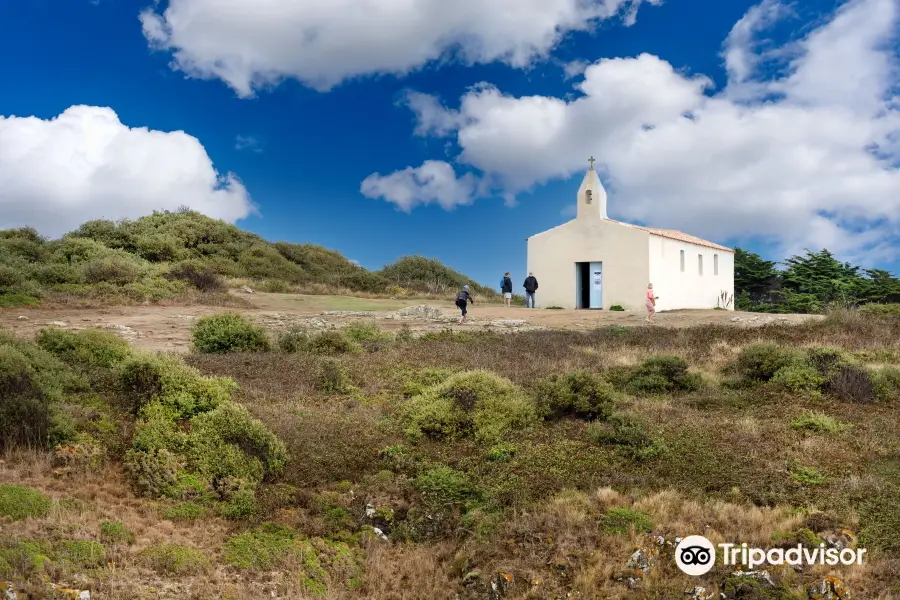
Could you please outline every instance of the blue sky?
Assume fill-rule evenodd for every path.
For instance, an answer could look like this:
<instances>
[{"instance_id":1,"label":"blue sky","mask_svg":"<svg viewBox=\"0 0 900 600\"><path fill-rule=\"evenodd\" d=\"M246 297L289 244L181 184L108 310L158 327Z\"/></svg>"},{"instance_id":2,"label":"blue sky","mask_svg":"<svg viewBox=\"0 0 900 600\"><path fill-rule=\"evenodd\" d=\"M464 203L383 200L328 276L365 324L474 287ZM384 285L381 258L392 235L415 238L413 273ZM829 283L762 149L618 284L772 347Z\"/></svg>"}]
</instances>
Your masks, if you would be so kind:
<instances>
[{"instance_id":1,"label":"blue sky","mask_svg":"<svg viewBox=\"0 0 900 600\"><path fill-rule=\"evenodd\" d=\"M89 218L134 216L186 204L271 239L322 244L375 269L407 253L434 257L488 285L506 270L524 278L526 237L566 221L589 156L595 155L610 194L609 217L684 231L779 258L807 247L833 249L839 257L898 270L896 247L900 209L896 56L896 0L808 0L794 4L737 0L591 0L587 9L573 0L497 0L495 9L467 0L457 5L419 0L414 15L394 11L395 0L360 16L342 4L320 11L312 0L270 0L264 15L253 0L141 0L7 0L0 5L0 172L0 228L28 224L54 236Z\"/></svg>"}]
</instances>

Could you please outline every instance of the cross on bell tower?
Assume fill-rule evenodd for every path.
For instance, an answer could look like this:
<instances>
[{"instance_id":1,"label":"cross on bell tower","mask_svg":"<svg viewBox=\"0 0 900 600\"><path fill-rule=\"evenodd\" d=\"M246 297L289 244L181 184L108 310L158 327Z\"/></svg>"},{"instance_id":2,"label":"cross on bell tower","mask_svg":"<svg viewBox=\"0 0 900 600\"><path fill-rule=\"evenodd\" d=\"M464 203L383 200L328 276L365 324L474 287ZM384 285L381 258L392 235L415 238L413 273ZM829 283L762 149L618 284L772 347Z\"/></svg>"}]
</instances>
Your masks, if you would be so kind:
<instances>
[{"instance_id":1,"label":"cross on bell tower","mask_svg":"<svg viewBox=\"0 0 900 600\"><path fill-rule=\"evenodd\" d=\"M596 160L592 155L589 159L590 168L585 175L578 193L577 218L594 218L599 217L607 220L607 194L594 167Z\"/></svg>"}]
</instances>

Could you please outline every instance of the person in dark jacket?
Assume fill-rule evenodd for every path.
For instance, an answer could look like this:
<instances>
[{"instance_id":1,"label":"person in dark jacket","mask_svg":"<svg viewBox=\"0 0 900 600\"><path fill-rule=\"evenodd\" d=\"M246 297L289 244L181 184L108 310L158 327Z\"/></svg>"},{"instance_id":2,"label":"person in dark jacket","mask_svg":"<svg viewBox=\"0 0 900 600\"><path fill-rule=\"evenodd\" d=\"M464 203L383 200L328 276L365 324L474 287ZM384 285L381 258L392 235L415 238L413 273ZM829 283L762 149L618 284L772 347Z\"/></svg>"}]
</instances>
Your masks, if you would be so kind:
<instances>
[{"instance_id":1,"label":"person in dark jacket","mask_svg":"<svg viewBox=\"0 0 900 600\"><path fill-rule=\"evenodd\" d=\"M525 290L525 298L526 308L535 308L535 293L538 288L538 282L531 271L525 280L523 286Z\"/></svg>"},{"instance_id":2,"label":"person in dark jacket","mask_svg":"<svg viewBox=\"0 0 900 600\"><path fill-rule=\"evenodd\" d=\"M470 301L474 305L474 300L470 293L468 285L464 285L462 290L458 294L456 298L456 305L461 311L461 317L459 323L460 324L464 323L467 318L467 306Z\"/></svg>"},{"instance_id":3,"label":"person in dark jacket","mask_svg":"<svg viewBox=\"0 0 900 600\"><path fill-rule=\"evenodd\" d=\"M513 286L512 281L510 277L510 273L506 272L503 278L501 286L501 291L503 295L506 307L510 307L511 305L512 292Z\"/></svg>"}]
</instances>

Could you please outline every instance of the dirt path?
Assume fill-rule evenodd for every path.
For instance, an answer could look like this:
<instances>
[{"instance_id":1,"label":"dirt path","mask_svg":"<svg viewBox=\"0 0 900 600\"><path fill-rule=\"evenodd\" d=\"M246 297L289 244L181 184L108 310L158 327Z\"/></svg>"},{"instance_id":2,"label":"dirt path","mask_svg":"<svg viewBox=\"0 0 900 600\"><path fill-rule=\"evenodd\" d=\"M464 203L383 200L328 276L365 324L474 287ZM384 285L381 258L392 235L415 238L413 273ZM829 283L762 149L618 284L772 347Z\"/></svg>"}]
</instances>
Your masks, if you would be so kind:
<instances>
[{"instance_id":1,"label":"dirt path","mask_svg":"<svg viewBox=\"0 0 900 600\"><path fill-rule=\"evenodd\" d=\"M457 325L458 310L449 302L413 300L388 300L333 296L318 296L256 293L244 296L254 305L253 309L236 309L276 332L296 325L314 328L339 327L356 320L375 320L383 330L396 330L405 324L415 331L492 329L507 332L541 329L564 329L585 330L604 325L647 326L644 313L621 312L527 309L523 307L506 308L498 305L474 305L470 311L470 323L461 326ZM187 351L190 344L190 328L195 318L228 310L216 307L196 306L186 307L135 306L95 309L0 309L0 327L30 338L42 327L55 326L74 330L93 327L109 328L138 347L155 350ZM773 322L797 323L822 317L807 315L770 315L714 310L686 310L660 313L656 317L658 327L681 327L712 323L740 326L757 326ZM437 310L421 310L424 303Z\"/></svg>"}]
</instances>

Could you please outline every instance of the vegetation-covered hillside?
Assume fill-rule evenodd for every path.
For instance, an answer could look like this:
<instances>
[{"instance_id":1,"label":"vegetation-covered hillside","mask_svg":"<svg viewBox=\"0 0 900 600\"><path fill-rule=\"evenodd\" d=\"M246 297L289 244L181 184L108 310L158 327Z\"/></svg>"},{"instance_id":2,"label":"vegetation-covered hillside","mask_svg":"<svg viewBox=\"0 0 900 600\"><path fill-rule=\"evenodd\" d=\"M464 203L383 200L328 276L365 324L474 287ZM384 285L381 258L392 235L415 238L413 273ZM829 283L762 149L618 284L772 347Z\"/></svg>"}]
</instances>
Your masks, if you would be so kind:
<instances>
[{"instance_id":1,"label":"vegetation-covered hillside","mask_svg":"<svg viewBox=\"0 0 900 600\"><path fill-rule=\"evenodd\" d=\"M33 342L0 334L0 588L10 580L21 598L78 598L77 590L90 590L92 600L157 599L528 600L565 598L778 600L839 599L893 600L900 597L900 462L900 319L847 312L795 326L596 329L591 332L535 332L510 335L464 333L388 334L363 321L341 330L285 332L278 338L237 314L206 316L194 326L195 353L184 357L138 352L107 331L44 329ZM720 564L700 578L681 574L672 556L674 538L693 534L758 548L866 548L863 566L737 567ZM49 584L77 589L72 596L53 596Z\"/></svg>"},{"instance_id":2,"label":"vegetation-covered hillside","mask_svg":"<svg viewBox=\"0 0 900 600\"><path fill-rule=\"evenodd\" d=\"M133 221L92 220L57 240L46 240L30 228L0 231L0 306L34 305L46 300L59 302L84 301L118 303L171 300L195 300L216 303L226 302L224 278L247 281L268 291L287 291L293 289L315 293L336 293L347 292L397 296L417 294L447 294L466 283L483 299L495 299L498 294L434 260L416 256L405 257L379 271L369 271L352 263L338 253L313 244L273 243L237 227L190 210L152 214Z\"/></svg>"}]
</instances>

